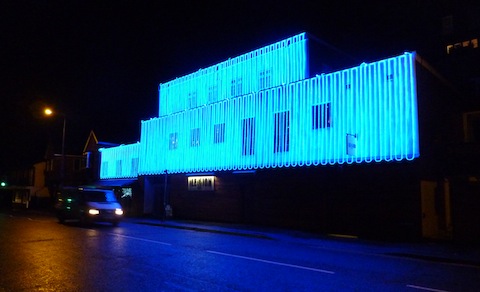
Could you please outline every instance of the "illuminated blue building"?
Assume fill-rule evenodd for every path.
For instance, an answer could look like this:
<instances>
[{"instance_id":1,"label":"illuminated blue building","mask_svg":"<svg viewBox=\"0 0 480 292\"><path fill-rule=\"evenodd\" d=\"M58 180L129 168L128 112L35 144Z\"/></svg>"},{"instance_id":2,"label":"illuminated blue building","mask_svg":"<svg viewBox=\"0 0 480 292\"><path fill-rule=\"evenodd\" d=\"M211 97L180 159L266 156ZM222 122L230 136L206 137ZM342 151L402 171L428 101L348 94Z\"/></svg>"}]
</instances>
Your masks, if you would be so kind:
<instances>
[{"instance_id":1,"label":"illuminated blue building","mask_svg":"<svg viewBox=\"0 0 480 292\"><path fill-rule=\"evenodd\" d=\"M182 173L254 169L350 163L411 160L419 156L414 64L415 54L408 53L401 56L332 73L278 85L272 85L265 89L232 96L227 94L219 101L208 103L206 99L208 82L199 83L206 90L198 90L198 99L203 101L200 106L191 107L188 95L177 94L179 104L183 104L187 109L166 114L142 123L139 175L162 174L165 169L172 173ZM274 70L272 70L272 80L276 80ZM235 80L243 79L246 84L246 75Z\"/></svg>"},{"instance_id":2,"label":"illuminated blue building","mask_svg":"<svg viewBox=\"0 0 480 292\"><path fill-rule=\"evenodd\" d=\"M368 222L380 219L384 211L373 210L371 217L349 205L346 195L356 196L350 201L355 203L361 195L353 194L355 189L362 193L379 193L378 188L393 188L388 195L393 201L383 206L388 210L400 199L417 205L418 199L404 193L420 187L417 172L421 146L418 103L418 73L429 72L414 52L331 72L322 72L313 60L323 59L316 52L308 34L303 33L161 84L159 88L159 116L142 122L140 142L102 150L101 179L141 177L144 186L143 213L161 213L162 204L172 204L175 216L180 218L288 225L313 225L321 229L343 232L357 232L348 224L328 224L332 219L343 215L348 222L366 217ZM413 211L405 207L400 203L400 213ZM399 180L398 174L408 177L406 181ZM406 215L409 225L413 219L410 215ZM349 169L338 168L346 164ZM401 214L395 219L404 220Z\"/></svg>"}]
</instances>

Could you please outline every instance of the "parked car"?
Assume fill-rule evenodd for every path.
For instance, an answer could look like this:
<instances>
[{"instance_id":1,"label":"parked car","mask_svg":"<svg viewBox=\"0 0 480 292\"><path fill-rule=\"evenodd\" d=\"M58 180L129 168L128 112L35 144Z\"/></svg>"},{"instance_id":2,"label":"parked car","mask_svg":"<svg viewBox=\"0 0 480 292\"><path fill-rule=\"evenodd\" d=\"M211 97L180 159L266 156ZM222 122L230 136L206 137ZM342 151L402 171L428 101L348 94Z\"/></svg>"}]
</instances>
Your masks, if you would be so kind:
<instances>
[{"instance_id":1,"label":"parked car","mask_svg":"<svg viewBox=\"0 0 480 292\"><path fill-rule=\"evenodd\" d=\"M57 217L60 223L64 223L67 220L77 220L84 224L89 224L95 222L109 222L116 226L119 224L123 217L123 211L112 190L89 188L83 188L64 188L59 192L55 206Z\"/></svg>"}]
</instances>

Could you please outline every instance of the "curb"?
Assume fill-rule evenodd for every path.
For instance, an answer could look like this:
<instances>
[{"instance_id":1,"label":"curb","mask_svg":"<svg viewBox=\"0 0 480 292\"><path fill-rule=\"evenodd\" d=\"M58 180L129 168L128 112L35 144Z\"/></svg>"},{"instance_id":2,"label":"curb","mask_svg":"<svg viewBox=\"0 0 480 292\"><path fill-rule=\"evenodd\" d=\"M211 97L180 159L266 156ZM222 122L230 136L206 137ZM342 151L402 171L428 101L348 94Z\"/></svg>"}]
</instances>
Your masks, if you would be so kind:
<instances>
[{"instance_id":1,"label":"curb","mask_svg":"<svg viewBox=\"0 0 480 292\"><path fill-rule=\"evenodd\" d=\"M163 227L180 229L184 230L188 230L200 232L206 232L213 233L230 235L246 237L265 239L269 240L273 240L273 238L269 236L263 234L255 233L241 232L225 230L222 230L206 228L190 226L170 224L166 223L141 222L134 222L134 223L142 225L155 226Z\"/></svg>"},{"instance_id":2,"label":"curb","mask_svg":"<svg viewBox=\"0 0 480 292\"><path fill-rule=\"evenodd\" d=\"M435 255L436 252L423 252L410 248L400 248L400 250L394 251L377 250L375 251L371 250L372 255L373 254L416 260L432 262L476 268L480 268L480 260L464 258L466 256L454 257L449 257L441 254ZM226 228L219 227L215 228L202 227L186 224L178 224L166 222L153 222L132 220L131 222L135 224L171 228L201 232L205 232L254 238L260 239L273 240L279 239L277 237L264 234L265 233L252 232L244 230L233 230ZM344 239L343 237L329 236L325 238L336 239Z\"/></svg>"}]
</instances>

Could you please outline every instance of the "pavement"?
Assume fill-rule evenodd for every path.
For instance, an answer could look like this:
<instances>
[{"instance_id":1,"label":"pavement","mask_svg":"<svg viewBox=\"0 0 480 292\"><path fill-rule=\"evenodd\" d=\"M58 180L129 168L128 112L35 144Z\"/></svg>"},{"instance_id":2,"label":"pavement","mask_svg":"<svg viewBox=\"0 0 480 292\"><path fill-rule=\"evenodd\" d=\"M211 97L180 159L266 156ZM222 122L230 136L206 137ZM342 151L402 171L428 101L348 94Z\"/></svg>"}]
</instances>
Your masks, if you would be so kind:
<instances>
[{"instance_id":1,"label":"pavement","mask_svg":"<svg viewBox=\"0 0 480 292\"><path fill-rule=\"evenodd\" d=\"M313 246L323 249L382 256L403 258L422 261L428 261L445 264L465 266L472 267L480 269L480 246L471 244L462 244L449 241L421 240L417 242L379 241L371 240L350 236L345 236L337 234L320 234L301 231L240 224L167 219L168 220L161 220L149 218L127 218L126 221L131 223L195 231L198 232L207 232L237 236L242 236L268 240L273 240Z\"/></svg>"}]
</instances>

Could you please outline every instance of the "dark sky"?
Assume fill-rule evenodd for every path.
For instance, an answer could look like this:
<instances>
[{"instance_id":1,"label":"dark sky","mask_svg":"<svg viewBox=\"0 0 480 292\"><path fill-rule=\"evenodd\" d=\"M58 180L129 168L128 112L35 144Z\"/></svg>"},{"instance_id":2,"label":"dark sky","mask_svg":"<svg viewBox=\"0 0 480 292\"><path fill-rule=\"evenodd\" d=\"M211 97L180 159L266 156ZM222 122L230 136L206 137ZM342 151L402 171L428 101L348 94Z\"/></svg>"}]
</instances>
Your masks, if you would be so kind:
<instances>
[{"instance_id":1,"label":"dark sky","mask_svg":"<svg viewBox=\"0 0 480 292\"><path fill-rule=\"evenodd\" d=\"M320 1L163 1L107 1L55 1L43 0L39 1L3 0L0 4L0 98L0 120L2 127L0 142L0 175L8 170L41 161L49 140L60 153L62 126L62 117L46 119L38 113L43 104L49 104L66 115L66 153L80 155L90 130L94 130L99 140L126 144L140 140L140 120L156 116L158 109L158 84L175 78L304 31L312 34L358 60L353 66L364 61L373 61L409 50L421 50L428 41L428 35L441 27L441 17L447 1L356 1L352 0Z\"/></svg>"}]
</instances>

